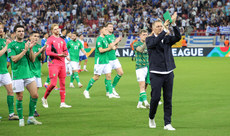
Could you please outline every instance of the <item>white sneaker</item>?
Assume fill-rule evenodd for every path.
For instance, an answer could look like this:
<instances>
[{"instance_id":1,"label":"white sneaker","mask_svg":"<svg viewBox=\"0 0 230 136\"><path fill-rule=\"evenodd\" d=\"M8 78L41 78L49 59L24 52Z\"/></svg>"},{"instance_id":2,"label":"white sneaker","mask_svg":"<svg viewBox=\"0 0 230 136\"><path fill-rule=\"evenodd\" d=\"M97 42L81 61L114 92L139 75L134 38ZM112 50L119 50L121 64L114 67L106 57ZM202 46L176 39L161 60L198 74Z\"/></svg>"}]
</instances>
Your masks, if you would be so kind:
<instances>
[{"instance_id":1,"label":"white sneaker","mask_svg":"<svg viewBox=\"0 0 230 136\"><path fill-rule=\"evenodd\" d=\"M41 100L42 100L42 103L44 108L48 108L48 104L47 99L46 100L43 96Z\"/></svg>"},{"instance_id":2,"label":"white sneaker","mask_svg":"<svg viewBox=\"0 0 230 136\"><path fill-rule=\"evenodd\" d=\"M109 94L109 98L120 98L120 96L117 96L112 93L113 94Z\"/></svg>"},{"instance_id":3,"label":"white sneaker","mask_svg":"<svg viewBox=\"0 0 230 136\"><path fill-rule=\"evenodd\" d=\"M168 125L164 126L164 130L168 130L173 131L177 129L173 128L171 124L166 124Z\"/></svg>"},{"instance_id":4,"label":"white sneaker","mask_svg":"<svg viewBox=\"0 0 230 136\"><path fill-rule=\"evenodd\" d=\"M88 70L86 69L84 69L82 70L88 72Z\"/></svg>"},{"instance_id":5,"label":"white sneaker","mask_svg":"<svg viewBox=\"0 0 230 136\"><path fill-rule=\"evenodd\" d=\"M119 96L119 95L116 91L114 87L113 90L113 94L117 96Z\"/></svg>"},{"instance_id":6,"label":"white sneaker","mask_svg":"<svg viewBox=\"0 0 230 136\"><path fill-rule=\"evenodd\" d=\"M67 103L61 103L60 106L60 108L71 108L73 106L69 105L65 104Z\"/></svg>"},{"instance_id":7,"label":"white sneaker","mask_svg":"<svg viewBox=\"0 0 230 136\"><path fill-rule=\"evenodd\" d=\"M159 101L158 105L164 104L163 103L163 102Z\"/></svg>"},{"instance_id":8,"label":"white sneaker","mask_svg":"<svg viewBox=\"0 0 230 136\"><path fill-rule=\"evenodd\" d=\"M34 118L35 117L31 118L28 118L27 123L29 125L41 125L43 123L38 121Z\"/></svg>"},{"instance_id":9,"label":"white sneaker","mask_svg":"<svg viewBox=\"0 0 230 136\"><path fill-rule=\"evenodd\" d=\"M83 94L87 100L88 99L90 98L89 92L85 90L83 93Z\"/></svg>"},{"instance_id":10,"label":"white sneaker","mask_svg":"<svg viewBox=\"0 0 230 136\"><path fill-rule=\"evenodd\" d=\"M73 82L72 84L71 82L69 87L71 88L74 88Z\"/></svg>"},{"instance_id":11,"label":"white sneaker","mask_svg":"<svg viewBox=\"0 0 230 136\"><path fill-rule=\"evenodd\" d=\"M19 119L19 127L25 126L24 121L24 119Z\"/></svg>"},{"instance_id":12,"label":"white sneaker","mask_svg":"<svg viewBox=\"0 0 230 136\"><path fill-rule=\"evenodd\" d=\"M137 107L138 108L146 109L146 107L141 104L138 104Z\"/></svg>"},{"instance_id":13,"label":"white sneaker","mask_svg":"<svg viewBox=\"0 0 230 136\"><path fill-rule=\"evenodd\" d=\"M78 86L79 88L83 87L83 86L79 81Z\"/></svg>"},{"instance_id":14,"label":"white sneaker","mask_svg":"<svg viewBox=\"0 0 230 136\"><path fill-rule=\"evenodd\" d=\"M106 96L109 96L109 92L106 92Z\"/></svg>"},{"instance_id":15,"label":"white sneaker","mask_svg":"<svg viewBox=\"0 0 230 136\"><path fill-rule=\"evenodd\" d=\"M154 119L149 119L149 127L152 128L156 128L156 124Z\"/></svg>"}]
</instances>

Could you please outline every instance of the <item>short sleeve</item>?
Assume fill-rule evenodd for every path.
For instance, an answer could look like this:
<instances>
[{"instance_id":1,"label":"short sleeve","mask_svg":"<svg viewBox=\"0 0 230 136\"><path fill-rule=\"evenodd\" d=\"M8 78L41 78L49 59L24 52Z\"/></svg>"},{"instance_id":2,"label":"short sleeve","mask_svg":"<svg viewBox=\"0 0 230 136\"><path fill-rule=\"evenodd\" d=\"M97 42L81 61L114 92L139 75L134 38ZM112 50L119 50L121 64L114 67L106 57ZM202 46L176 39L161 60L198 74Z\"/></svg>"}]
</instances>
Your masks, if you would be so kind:
<instances>
[{"instance_id":1,"label":"short sleeve","mask_svg":"<svg viewBox=\"0 0 230 136\"><path fill-rule=\"evenodd\" d=\"M101 42L104 42L100 39L99 38L96 42L98 48L103 47L102 45L103 43Z\"/></svg>"},{"instance_id":2,"label":"short sleeve","mask_svg":"<svg viewBox=\"0 0 230 136\"><path fill-rule=\"evenodd\" d=\"M68 44L66 46L68 50L70 47L70 41L66 43Z\"/></svg>"},{"instance_id":3,"label":"short sleeve","mask_svg":"<svg viewBox=\"0 0 230 136\"><path fill-rule=\"evenodd\" d=\"M83 45L80 41L80 47L78 48L83 49Z\"/></svg>"},{"instance_id":4,"label":"short sleeve","mask_svg":"<svg viewBox=\"0 0 230 136\"><path fill-rule=\"evenodd\" d=\"M139 46L137 42L136 41L133 45L135 51L138 46Z\"/></svg>"},{"instance_id":5,"label":"short sleeve","mask_svg":"<svg viewBox=\"0 0 230 136\"><path fill-rule=\"evenodd\" d=\"M13 44L9 44L7 50L8 57L15 56L16 54L14 47L11 45Z\"/></svg>"}]
</instances>

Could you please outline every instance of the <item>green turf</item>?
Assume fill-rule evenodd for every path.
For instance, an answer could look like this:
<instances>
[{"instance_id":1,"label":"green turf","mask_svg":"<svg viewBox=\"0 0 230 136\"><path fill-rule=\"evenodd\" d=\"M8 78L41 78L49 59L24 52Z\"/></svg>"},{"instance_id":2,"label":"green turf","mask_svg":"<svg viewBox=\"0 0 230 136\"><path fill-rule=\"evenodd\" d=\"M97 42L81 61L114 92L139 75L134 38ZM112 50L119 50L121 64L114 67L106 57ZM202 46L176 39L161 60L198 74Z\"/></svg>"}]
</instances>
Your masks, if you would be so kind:
<instances>
[{"instance_id":1,"label":"green turf","mask_svg":"<svg viewBox=\"0 0 230 136\"><path fill-rule=\"evenodd\" d=\"M54 90L48 98L49 108L45 110L41 104L41 98L44 94L45 90L44 88L39 89L39 97L37 109L41 116L37 118L44 125L36 126L26 126L22 128L18 128L18 121L7 121L8 111L6 100L6 91L2 86L0 89L0 114L3 118L0 123L0 135L6 135L13 136L20 135L27 136L37 135L41 136L45 135L55 135L66 136L75 135L79 136L83 135L104 136L138 136L142 135L167 136L226 136L230 135L229 122L230 108L229 76L230 58L207 58L203 57L189 58L181 58L174 58L177 66L175 70L175 78L173 98L173 109L172 124L177 129L175 132L163 131L163 105L159 106L156 117L157 129L152 129L148 128L148 109L136 109L139 93L139 88L136 80L135 67L135 62L131 61L131 58L119 58L124 70L124 75L118 84L117 89L121 97L120 99L109 99L105 96L104 75L93 86L90 91L91 100L85 99L82 93L86 87L88 82L93 75L93 66L94 62L93 58L89 58L88 68L89 72L83 72L79 74L81 82L84 86L82 89L76 88L75 89L69 88L69 76L66 80L66 103L74 106L69 109L59 109L60 100L59 91ZM28 119L29 98L28 91L25 91L23 104L25 121ZM42 78L44 84L48 71L46 65L43 65L42 70L43 75ZM149 100L150 88L147 89L147 95ZM116 73L113 71L113 78ZM75 87L77 85L75 80Z\"/></svg>"}]
</instances>

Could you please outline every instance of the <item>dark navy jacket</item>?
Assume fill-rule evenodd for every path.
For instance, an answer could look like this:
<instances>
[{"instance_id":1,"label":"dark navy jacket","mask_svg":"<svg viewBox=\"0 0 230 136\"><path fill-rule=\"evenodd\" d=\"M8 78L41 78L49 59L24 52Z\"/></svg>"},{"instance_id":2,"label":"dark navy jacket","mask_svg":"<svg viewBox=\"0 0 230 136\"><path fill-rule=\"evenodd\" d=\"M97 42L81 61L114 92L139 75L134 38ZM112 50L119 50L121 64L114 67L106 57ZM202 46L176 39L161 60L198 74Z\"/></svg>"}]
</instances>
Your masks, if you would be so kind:
<instances>
[{"instance_id":1,"label":"dark navy jacket","mask_svg":"<svg viewBox=\"0 0 230 136\"><path fill-rule=\"evenodd\" d=\"M180 41L181 37L179 29L175 26L173 28L175 36L166 36L166 32L164 31L162 31L156 38L155 35L147 37L146 39L146 43L149 57L149 71L154 71L163 72L170 71L176 68L172 54L171 46L175 44L176 42ZM162 44L162 40L163 38L163 42Z\"/></svg>"}]
</instances>

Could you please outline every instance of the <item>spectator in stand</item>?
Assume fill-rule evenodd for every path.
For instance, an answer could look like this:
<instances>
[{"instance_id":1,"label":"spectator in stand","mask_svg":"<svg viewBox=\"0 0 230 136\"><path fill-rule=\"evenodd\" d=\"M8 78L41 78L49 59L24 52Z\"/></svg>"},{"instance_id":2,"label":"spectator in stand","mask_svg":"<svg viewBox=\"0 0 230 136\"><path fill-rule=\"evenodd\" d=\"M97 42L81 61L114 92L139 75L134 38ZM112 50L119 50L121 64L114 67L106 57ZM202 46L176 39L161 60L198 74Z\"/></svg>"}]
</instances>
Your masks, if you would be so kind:
<instances>
[{"instance_id":1,"label":"spectator in stand","mask_svg":"<svg viewBox=\"0 0 230 136\"><path fill-rule=\"evenodd\" d=\"M66 0L68 1L60 0L54 0L50 1L48 0L24 1L7 1L3 8L0 9L0 18L2 22L6 22L5 26L6 30L11 32L17 23L28 25L25 30L31 32L35 30L41 32L41 34L49 32L51 23L60 23L60 27L72 31L78 31L77 26L81 24L90 26L91 28L94 27L102 26L104 22L110 22L117 23L121 22L124 24L129 24L129 28L122 25L115 25L115 30L122 31L124 30L129 33L135 33L133 22L137 22L138 30L144 27L149 26L158 18L162 17L163 13L167 10L171 13L177 11L178 15L178 19L177 23L178 27L183 27L184 31L191 27L196 27L198 31L206 31L205 25L212 24L217 28L212 27L207 31L208 35L214 35L219 31L216 31L222 22L225 33L230 35L229 24L229 20L230 18L229 11L224 7L230 5L229 1L227 2L219 0L202 1L184 0L175 0L171 1L167 0L145 0L145 2L138 0L111 0L107 1L103 0ZM99 30L95 29L90 31L90 33L95 33ZM28 33L26 32L24 37L28 37ZM84 33L84 30L80 31Z\"/></svg>"}]
</instances>

